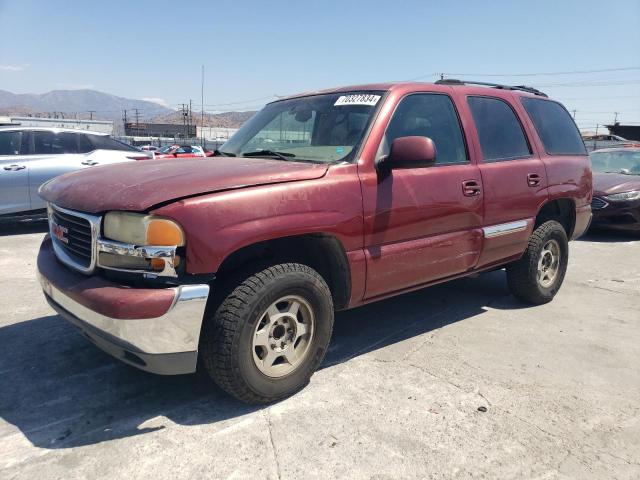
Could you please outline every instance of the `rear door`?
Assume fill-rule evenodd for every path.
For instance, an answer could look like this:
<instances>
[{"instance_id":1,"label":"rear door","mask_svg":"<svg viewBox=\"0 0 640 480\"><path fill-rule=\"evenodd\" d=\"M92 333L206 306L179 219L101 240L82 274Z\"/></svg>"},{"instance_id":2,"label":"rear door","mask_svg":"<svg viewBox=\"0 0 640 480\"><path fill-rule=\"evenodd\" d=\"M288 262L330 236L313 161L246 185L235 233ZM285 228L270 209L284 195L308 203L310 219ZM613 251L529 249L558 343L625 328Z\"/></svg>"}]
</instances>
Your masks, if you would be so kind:
<instances>
[{"instance_id":1,"label":"rear door","mask_svg":"<svg viewBox=\"0 0 640 480\"><path fill-rule=\"evenodd\" d=\"M16 130L0 131L0 215L16 213L31 210L30 204L28 176L28 164L25 153L27 153L29 132Z\"/></svg>"},{"instance_id":2,"label":"rear door","mask_svg":"<svg viewBox=\"0 0 640 480\"><path fill-rule=\"evenodd\" d=\"M29 159L29 190L32 209L38 209L45 208L45 202L38 196L38 190L41 185L50 179L63 174L77 170L83 167L82 162L85 158L79 153L78 134L67 132L61 132L41 130L32 132L32 154Z\"/></svg>"},{"instance_id":3,"label":"rear door","mask_svg":"<svg viewBox=\"0 0 640 480\"><path fill-rule=\"evenodd\" d=\"M482 184L478 167L471 161L459 117L451 97L442 93L413 93L401 99L390 121L378 151L377 158L386 156L394 139L405 136L424 136L432 139L437 149L436 164L425 168L398 169L377 173L377 183L362 181L365 224L365 253L367 257L367 273L366 298L384 295L455 275L473 269L478 259L481 243L482 209Z\"/></svg>"},{"instance_id":4,"label":"rear door","mask_svg":"<svg viewBox=\"0 0 640 480\"><path fill-rule=\"evenodd\" d=\"M537 154L517 112L523 109L515 102L511 103L509 99L480 95L469 95L466 100L476 127L475 139L479 147L475 150L480 152L479 165L484 188L484 239L483 252L478 265L480 267L521 254L524 250L540 207L548 197L545 165Z\"/></svg>"}]
</instances>

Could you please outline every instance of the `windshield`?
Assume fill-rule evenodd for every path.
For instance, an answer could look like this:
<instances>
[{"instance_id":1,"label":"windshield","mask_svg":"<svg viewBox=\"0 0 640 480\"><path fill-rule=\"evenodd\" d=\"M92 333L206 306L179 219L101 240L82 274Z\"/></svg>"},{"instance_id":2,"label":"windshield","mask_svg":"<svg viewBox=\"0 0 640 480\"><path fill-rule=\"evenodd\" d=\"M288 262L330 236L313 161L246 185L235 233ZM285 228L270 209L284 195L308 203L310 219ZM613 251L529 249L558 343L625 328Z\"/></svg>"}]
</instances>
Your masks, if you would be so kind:
<instances>
[{"instance_id":1,"label":"windshield","mask_svg":"<svg viewBox=\"0 0 640 480\"><path fill-rule=\"evenodd\" d=\"M618 173L640 175L640 150L620 150L597 152L591 152L590 157L593 171L601 173Z\"/></svg>"},{"instance_id":2,"label":"windshield","mask_svg":"<svg viewBox=\"0 0 640 480\"><path fill-rule=\"evenodd\" d=\"M219 153L223 155L240 156L258 156L279 159L285 161L308 161L322 163L352 160L373 117L374 112L382 96L382 92L350 92L348 93L324 94L279 101L269 104L238 130L220 149Z\"/></svg>"}]
</instances>

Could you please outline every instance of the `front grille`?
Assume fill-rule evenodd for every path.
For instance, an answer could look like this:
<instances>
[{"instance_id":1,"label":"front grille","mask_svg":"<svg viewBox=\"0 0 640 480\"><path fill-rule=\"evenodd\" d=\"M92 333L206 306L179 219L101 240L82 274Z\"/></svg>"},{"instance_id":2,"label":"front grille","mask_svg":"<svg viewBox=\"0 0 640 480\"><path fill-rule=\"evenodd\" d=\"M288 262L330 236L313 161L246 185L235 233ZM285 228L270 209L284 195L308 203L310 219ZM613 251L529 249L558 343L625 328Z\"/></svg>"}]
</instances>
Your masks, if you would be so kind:
<instances>
[{"instance_id":1,"label":"front grille","mask_svg":"<svg viewBox=\"0 0 640 480\"><path fill-rule=\"evenodd\" d=\"M598 197L594 197L592 200L591 204L591 208L595 210L600 209L602 209L609 205L608 204L608 203L602 199Z\"/></svg>"},{"instance_id":2,"label":"front grille","mask_svg":"<svg viewBox=\"0 0 640 480\"><path fill-rule=\"evenodd\" d=\"M91 222L86 218L74 214L68 210L62 211L54 207L50 211L50 228L53 240L56 246L60 248L69 258L72 267L80 267L80 269L89 269L92 265L93 242Z\"/></svg>"}]
</instances>

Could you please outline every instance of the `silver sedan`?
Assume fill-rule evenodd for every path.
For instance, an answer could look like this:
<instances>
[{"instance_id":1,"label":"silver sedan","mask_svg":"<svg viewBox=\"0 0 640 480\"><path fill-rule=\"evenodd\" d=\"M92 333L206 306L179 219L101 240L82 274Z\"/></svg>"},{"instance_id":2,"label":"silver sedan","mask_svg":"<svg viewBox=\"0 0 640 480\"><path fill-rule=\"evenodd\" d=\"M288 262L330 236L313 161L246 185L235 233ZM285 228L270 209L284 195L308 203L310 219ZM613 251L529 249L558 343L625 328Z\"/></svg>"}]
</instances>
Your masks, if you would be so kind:
<instances>
[{"instance_id":1,"label":"silver sedan","mask_svg":"<svg viewBox=\"0 0 640 480\"><path fill-rule=\"evenodd\" d=\"M139 160L151 157L152 153L144 152L116 140L105 134L76 130L29 127L0 128L0 219L17 216L37 214L44 211L46 205L38 195L38 189L43 183L56 176L73 171L92 166Z\"/></svg>"}]
</instances>

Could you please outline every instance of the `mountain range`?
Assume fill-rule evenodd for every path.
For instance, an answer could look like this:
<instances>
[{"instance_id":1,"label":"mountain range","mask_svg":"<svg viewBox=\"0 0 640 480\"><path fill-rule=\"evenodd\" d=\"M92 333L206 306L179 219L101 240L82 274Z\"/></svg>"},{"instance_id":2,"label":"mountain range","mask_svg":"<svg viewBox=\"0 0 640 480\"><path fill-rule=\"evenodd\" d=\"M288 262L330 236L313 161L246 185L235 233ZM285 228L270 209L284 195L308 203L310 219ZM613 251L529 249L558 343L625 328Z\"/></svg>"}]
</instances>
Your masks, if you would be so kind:
<instances>
[{"instance_id":1,"label":"mountain range","mask_svg":"<svg viewBox=\"0 0 640 480\"><path fill-rule=\"evenodd\" d=\"M69 118L122 121L125 109L130 122L135 121L135 110L138 109L140 121L148 122L182 124L183 120L182 112L170 109L162 105L148 101L121 97L93 90L56 90L42 94L16 94L0 89L0 115L21 116L62 116ZM215 127L238 128L256 112L254 111L232 111L223 113L207 114L202 118L199 112L193 112L192 123L200 126L203 119L205 127Z\"/></svg>"},{"instance_id":2,"label":"mountain range","mask_svg":"<svg viewBox=\"0 0 640 480\"><path fill-rule=\"evenodd\" d=\"M128 110L129 116L134 116L137 108L141 119L150 119L156 116L170 114L172 110L159 104L148 101L121 97L93 90L56 90L41 94L16 94L0 89L0 114L22 115L55 114L63 114L80 118L88 118L92 115L94 119L117 120L122 119L124 109Z\"/></svg>"}]
</instances>

